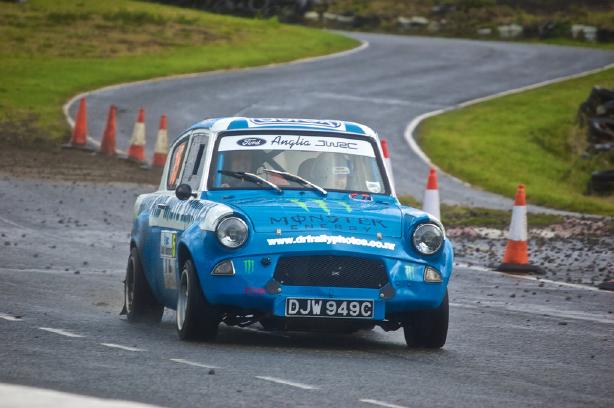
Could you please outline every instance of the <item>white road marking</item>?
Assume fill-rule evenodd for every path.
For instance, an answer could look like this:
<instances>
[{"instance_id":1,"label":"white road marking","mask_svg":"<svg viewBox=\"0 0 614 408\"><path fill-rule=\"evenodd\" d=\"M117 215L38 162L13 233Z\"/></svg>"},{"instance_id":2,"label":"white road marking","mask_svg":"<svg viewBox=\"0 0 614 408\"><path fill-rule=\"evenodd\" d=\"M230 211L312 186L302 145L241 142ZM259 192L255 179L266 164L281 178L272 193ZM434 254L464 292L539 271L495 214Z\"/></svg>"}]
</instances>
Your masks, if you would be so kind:
<instances>
[{"instance_id":1,"label":"white road marking","mask_svg":"<svg viewBox=\"0 0 614 408\"><path fill-rule=\"evenodd\" d=\"M280 384L287 385L306 390L315 390L320 388L313 386L305 384L294 382L289 381L282 379L266 376L256 376L256 378Z\"/></svg>"},{"instance_id":2,"label":"white road marking","mask_svg":"<svg viewBox=\"0 0 614 408\"><path fill-rule=\"evenodd\" d=\"M198 367L210 369L218 369L219 367L211 365L207 365L183 359L175 359L171 358L170 360L174 362L188 365Z\"/></svg>"},{"instance_id":3,"label":"white road marking","mask_svg":"<svg viewBox=\"0 0 614 408\"><path fill-rule=\"evenodd\" d=\"M0 312L0 319L3 319L9 321L21 321L23 320L19 317L18 317L3 313Z\"/></svg>"},{"instance_id":4,"label":"white road marking","mask_svg":"<svg viewBox=\"0 0 614 408\"><path fill-rule=\"evenodd\" d=\"M146 351L143 349L121 345L112 343L100 343L100 345L111 348L115 348L127 351L139 352Z\"/></svg>"},{"instance_id":5,"label":"white road marking","mask_svg":"<svg viewBox=\"0 0 614 408\"><path fill-rule=\"evenodd\" d=\"M475 265L470 265L461 263L457 263L453 266L469 269L480 272L484 272L493 273L510 278L514 279L520 279L538 282L542 282L569 288L600 292L601 293L605 293L614 294L614 292L610 291L605 291L595 287L586 285L557 281L542 278L529 275L518 275L500 272L489 268Z\"/></svg>"},{"instance_id":6,"label":"white road marking","mask_svg":"<svg viewBox=\"0 0 614 408\"><path fill-rule=\"evenodd\" d=\"M45 327L39 327L40 330L42 330L60 335L73 338L80 338L85 337L85 336L60 329Z\"/></svg>"},{"instance_id":7,"label":"white road marking","mask_svg":"<svg viewBox=\"0 0 614 408\"><path fill-rule=\"evenodd\" d=\"M395 404L393 404L385 402L372 399L361 399L358 401L374 405L390 408L407 408L407 407Z\"/></svg>"}]
</instances>

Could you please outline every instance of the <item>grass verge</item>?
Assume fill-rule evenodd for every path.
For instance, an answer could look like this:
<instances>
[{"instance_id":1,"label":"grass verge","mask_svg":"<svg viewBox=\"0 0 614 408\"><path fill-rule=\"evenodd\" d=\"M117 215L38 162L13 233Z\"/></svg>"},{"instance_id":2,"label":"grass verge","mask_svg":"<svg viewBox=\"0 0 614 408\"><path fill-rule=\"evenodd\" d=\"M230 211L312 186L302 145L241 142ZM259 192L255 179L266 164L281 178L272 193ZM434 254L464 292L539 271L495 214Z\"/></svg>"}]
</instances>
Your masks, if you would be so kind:
<instances>
[{"instance_id":1,"label":"grass verge","mask_svg":"<svg viewBox=\"0 0 614 408\"><path fill-rule=\"evenodd\" d=\"M336 52L357 46L356 40L328 32L302 27L280 24L275 20L250 20L143 2L119 0L108 0L103 2L79 0L30 0L22 4L0 2L0 77L5 79L0 85L0 138L12 144L26 146L33 143L56 143L67 137L68 129L61 112L61 106L70 96L83 91L115 83L176 74L262 65ZM19 130L25 122L32 131Z\"/></svg>"},{"instance_id":2,"label":"grass verge","mask_svg":"<svg viewBox=\"0 0 614 408\"><path fill-rule=\"evenodd\" d=\"M532 203L558 209L614 216L614 196L589 196L585 194L588 181L592 171L614 167L614 153L586 154L587 145L585 130L576 126L576 112L580 103L586 98L594 84L614 88L614 68L591 75L492 100L431 118L422 123L419 133L419 143L432 160L447 172L484 189L513 198L518 183L524 183L527 187L527 200Z\"/></svg>"}]
</instances>

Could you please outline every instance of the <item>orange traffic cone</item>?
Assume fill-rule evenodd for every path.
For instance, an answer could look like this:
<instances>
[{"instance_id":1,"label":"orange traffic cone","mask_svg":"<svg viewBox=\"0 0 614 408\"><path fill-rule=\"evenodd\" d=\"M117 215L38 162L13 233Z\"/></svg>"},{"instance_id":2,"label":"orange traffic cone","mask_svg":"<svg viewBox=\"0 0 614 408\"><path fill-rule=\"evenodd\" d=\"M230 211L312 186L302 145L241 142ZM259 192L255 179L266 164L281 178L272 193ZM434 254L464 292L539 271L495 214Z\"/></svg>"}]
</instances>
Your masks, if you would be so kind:
<instances>
[{"instance_id":1,"label":"orange traffic cone","mask_svg":"<svg viewBox=\"0 0 614 408\"><path fill-rule=\"evenodd\" d=\"M392 188L394 189L394 178L392 170L392 165L390 157L389 152L388 144L386 139L381 139L381 142L380 140L382 150L384 157L384 162L390 183Z\"/></svg>"},{"instance_id":2,"label":"orange traffic cone","mask_svg":"<svg viewBox=\"0 0 614 408\"><path fill-rule=\"evenodd\" d=\"M63 147L78 148L85 148L87 144L87 106L85 96L80 99L79 107L75 123L73 130L71 141Z\"/></svg>"},{"instance_id":3,"label":"orange traffic cone","mask_svg":"<svg viewBox=\"0 0 614 408\"><path fill-rule=\"evenodd\" d=\"M504 272L531 272L543 274L545 272L538 266L529 264L528 252L527 214L525 188L521 183L517 189L510 227L508 235L508 239L503 259L497 270Z\"/></svg>"},{"instance_id":4,"label":"orange traffic cone","mask_svg":"<svg viewBox=\"0 0 614 408\"><path fill-rule=\"evenodd\" d=\"M109 109L108 117L106 127L104 131L100 148L100 153L105 155L112 156L116 156L116 112L117 108L115 106L111 105Z\"/></svg>"},{"instance_id":5,"label":"orange traffic cone","mask_svg":"<svg viewBox=\"0 0 614 408\"><path fill-rule=\"evenodd\" d=\"M424 194L423 205L422 210L439 219L440 219L440 201L439 196L437 174L435 169L431 168L429 172L426 189Z\"/></svg>"},{"instance_id":6,"label":"orange traffic cone","mask_svg":"<svg viewBox=\"0 0 614 408\"><path fill-rule=\"evenodd\" d=\"M134 126L132 135L130 140L130 144L128 152L128 159L133 160L139 162L144 162L145 160L144 150L145 146L145 136L144 109L140 107L138 116L137 121Z\"/></svg>"},{"instance_id":7,"label":"orange traffic cone","mask_svg":"<svg viewBox=\"0 0 614 408\"><path fill-rule=\"evenodd\" d=\"M168 146L167 123L167 117L164 113L160 119L160 124L155 146L153 158L152 162L152 166L157 167L164 167L166 160L168 152Z\"/></svg>"}]
</instances>

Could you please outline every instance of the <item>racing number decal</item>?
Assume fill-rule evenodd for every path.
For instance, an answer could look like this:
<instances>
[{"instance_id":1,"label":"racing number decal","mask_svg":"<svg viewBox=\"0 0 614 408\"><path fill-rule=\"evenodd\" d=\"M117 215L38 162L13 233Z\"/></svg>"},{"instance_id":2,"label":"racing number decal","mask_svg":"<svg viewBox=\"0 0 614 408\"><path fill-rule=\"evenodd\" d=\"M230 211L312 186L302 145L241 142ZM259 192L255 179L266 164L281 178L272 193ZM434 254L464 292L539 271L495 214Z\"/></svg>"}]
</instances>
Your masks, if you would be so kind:
<instances>
[{"instance_id":1,"label":"racing number decal","mask_svg":"<svg viewBox=\"0 0 614 408\"><path fill-rule=\"evenodd\" d=\"M162 263L162 269L165 289L176 289L176 236L176 232L163 230L161 231L160 248L160 255Z\"/></svg>"}]
</instances>

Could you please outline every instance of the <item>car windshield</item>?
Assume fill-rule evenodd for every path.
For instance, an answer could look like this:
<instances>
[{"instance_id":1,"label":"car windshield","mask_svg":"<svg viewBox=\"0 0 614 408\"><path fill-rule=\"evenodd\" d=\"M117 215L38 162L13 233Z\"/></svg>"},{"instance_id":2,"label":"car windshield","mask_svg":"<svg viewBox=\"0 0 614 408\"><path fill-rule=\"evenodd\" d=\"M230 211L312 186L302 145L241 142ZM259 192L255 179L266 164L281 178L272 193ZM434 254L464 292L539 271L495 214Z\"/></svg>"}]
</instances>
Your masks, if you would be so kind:
<instances>
[{"instance_id":1,"label":"car windshield","mask_svg":"<svg viewBox=\"0 0 614 408\"><path fill-rule=\"evenodd\" d=\"M371 193L376 194L388 193L378 161L374 143L366 139L339 135L314 135L268 134L246 135L223 135L213 158L209 187L213 189L270 189L272 187L252 176L255 175L283 189L313 189L324 193L328 190Z\"/></svg>"}]
</instances>

